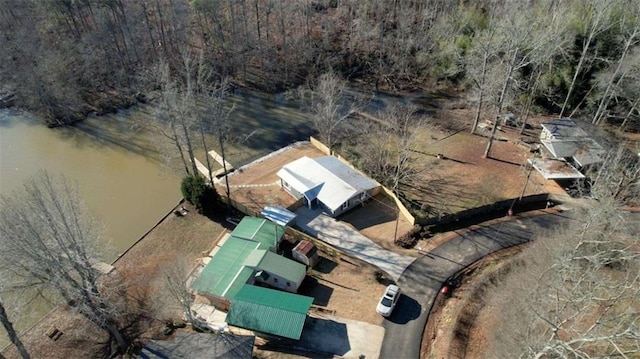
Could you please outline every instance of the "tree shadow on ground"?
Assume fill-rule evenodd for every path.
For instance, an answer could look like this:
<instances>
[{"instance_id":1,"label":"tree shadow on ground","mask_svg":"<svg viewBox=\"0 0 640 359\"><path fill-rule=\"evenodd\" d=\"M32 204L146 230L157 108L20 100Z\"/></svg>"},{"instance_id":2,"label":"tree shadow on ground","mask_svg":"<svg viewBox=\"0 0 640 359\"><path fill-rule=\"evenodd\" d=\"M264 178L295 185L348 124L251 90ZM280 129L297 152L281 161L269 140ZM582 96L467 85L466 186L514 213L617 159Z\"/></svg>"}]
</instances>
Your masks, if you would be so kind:
<instances>
[{"instance_id":1,"label":"tree shadow on ground","mask_svg":"<svg viewBox=\"0 0 640 359\"><path fill-rule=\"evenodd\" d=\"M464 184L462 175L451 174L447 177L431 174L428 177L410 184L403 184L402 197L415 209L420 211L427 217L431 217L444 215L468 209L470 203L477 195L472 188Z\"/></svg>"},{"instance_id":2,"label":"tree shadow on ground","mask_svg":"<svg viewBox=\"0 0 640 359\"><path fill-rule=\"evenodd\" d=\"M226 229L231 230L235 228L236 224L231 221L226 220L230 218L239 220L246 216L245 214L219 200L212 206L207 206L207 209L200 214L205 216L212 221L217 223Z\"/></svg>"},{"instance_id":3,"label":"tree shadow on ground","mask_svg":"<svg viewBox=\"0 0 640 359\"><path fill-rule=\"evenodd\" d=\"M120 148L145 157L156 162L161 162L161 155L158 151L153 138L139 135L132 129L130 123L126 121L130 116L124 113L119 115L110 115L107 122L104 118L94 118L79 122L67 128L58 129L61 136L67 140L72 141L79 147L97 147Z\"/></svg>"}]
</instances>

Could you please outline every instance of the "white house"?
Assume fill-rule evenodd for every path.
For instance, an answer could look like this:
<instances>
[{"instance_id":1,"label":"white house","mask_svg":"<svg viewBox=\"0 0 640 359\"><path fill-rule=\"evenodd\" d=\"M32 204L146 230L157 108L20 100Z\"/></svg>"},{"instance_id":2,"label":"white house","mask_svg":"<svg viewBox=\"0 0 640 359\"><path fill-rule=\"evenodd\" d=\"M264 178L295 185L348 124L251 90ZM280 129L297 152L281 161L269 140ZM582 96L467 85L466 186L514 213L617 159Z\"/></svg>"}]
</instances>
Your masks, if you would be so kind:
<instances>
[{"instance_id":1,"label":"white house","mask_svg":"<svg viewBox=\"0 0 640 359\"><path fill-rule=\"evenodd\" d=\"M284 166L277 174L280 179L281 185L285 190L297 199L303 199L308 208L316 208L320 206L325 212L334 217L339 215L358 205L362 204L372 196L376 194L381 185L332 156L310 158L305 156Z\"/></svg>"}]
</instances>

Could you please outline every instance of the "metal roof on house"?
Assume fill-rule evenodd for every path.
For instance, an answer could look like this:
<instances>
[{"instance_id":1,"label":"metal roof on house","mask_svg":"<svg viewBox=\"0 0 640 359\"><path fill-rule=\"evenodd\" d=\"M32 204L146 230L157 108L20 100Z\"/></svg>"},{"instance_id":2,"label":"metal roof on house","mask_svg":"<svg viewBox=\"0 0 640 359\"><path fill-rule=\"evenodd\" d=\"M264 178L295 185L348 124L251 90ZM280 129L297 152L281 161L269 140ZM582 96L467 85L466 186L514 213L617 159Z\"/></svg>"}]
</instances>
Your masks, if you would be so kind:
<instances>
[{"instance_id":1,"label":"metal roof on house","mask_svg":"<svg viewBox=\"0 0 640 359\"><path fill-rule=\"evenodd\" d=\"M553 121L542 123L541 126L551 134L554 139L572 138L579 137L588 137L587 133L581 128L577 126L576 122L569 118L562 118Z\"/></svg>"},{"instance_id":2,"label":"metal roof on house","mask_svg":"<svg viewBox=\"0 0 640 359\"><path fill-rule=\"evenodd\" d=\"M252 217L244 217L224 243L220 247L192 284L192 288L201 293L232 299L253 274L253 268L245 263L251 258L259 256L261 264L265 257L270 258L265 263L277 262L272 256L281 257L271 251L282 238L284 233L284 227L264 219ZM290 265L283 261L279 264L283 268L290 269ZM260 250L258 254L253 254L253 250ZM266 256L263 252L268 252L272 254ZM282 276L282 278L289 278L290 276ZM255 258L250 261L256 262ZM294 270L293 274L298 275Z\"/></svg>"},{"instance_id":3,"label":"metal roof on house","mask_svg":"<svg viewBox=\"0 0 640 359\"><path fill-rule=\"evenodd\" d=\"M232 237L229 237L212 258L192 284L192 288L199 292L226 298L232 299L241 286L237 283L245 284L252 273L252 269L244 267L245 261L252 251L261 247L260 243Z\"/></svg>"},{"instance_id":4,"label":"metal roof on house","mask_svg":"<svg viewBox=\"0 0 640 359\"><path fill-rule=\"evenodd\" d=\"M275 248L276 246L281 240L284 234L284 227L266 219L247 216L245 216L236 227L231 234L232 237L235 237L258 242L262 244L261 249L271 248Z\"/></svg>"},{"instance_id":5,"label":"metal roof on house","mask_svg":"<svg viewBox=\"0 0 640 359\"><path fill-rule=\"evenodd\" d=\"M591 139L585 138L586 139L545 140L541 140L541 142L554 158L573 158L580 166L584 166L602 161L602 157L605 152L598 143Z\"/></svg>"},{"instance_id":6,"label":"metal roof on house","mask_svg":"<svg viewBox=\"0 0 640 359\"><path fill-rule=\"evenodd\" d=\"M547 180L551 179L555 180L562 179L571 179L584 178L585 176L563 159L528 159L529 163Z\"/></svg>"},{"instance_id":7,"label":"metal roof on house","mask_svg":"<svg viewBox=\"0 0 640 359\"><path fill-rule=\"evenodd\" d=\"M554 121L541 124L544 129L551 135L551 137L540 141L554 158L572 158L581 167L602 161L602 157L605 152L601 145L589 136L585 130L579 126L587 126L584 124L578 125L577 121L567 118L563 118Z\"/></svg>"},{"instance_id":8,"label":"metal roof on house","mask_svg":"<svg viewBox=\"0 0 640 359\"><path fill-rule=\"evenodd\" d=\"M361 173L345 164L335 157L331 156L312 158L305 156L284 166L277 174L280 178L297 191L304 194L310 200L316 198L333 211L339 209L342 204L359 193L378 187L379 184L365 176Z\"/></svg>"},{"instance_id":9,"label":"metal roof on house","mask_svg":"<svg viewBox=\"0 0 640 359\"><path fill-rule=\"evenodd\" d=\"M309 308L313 302L313 298L266 288L245 284L237 294L226 317L226 321L230 325L264 333L272 334L298 340L301 335Z\"/></svg>"},{"instance_id":10,"label":"metal roof on house","mask_svg":"<svg viewBox=\"0 0 640 359\"><path fill-rule=\"evenodd\" d=\"M268 273L273 274L279 277L294 283L299 284L306 275L306 266L300 263L274 253L263 250L254 250L247 258L244 265L262 270Z\"/></svg>"}]
</instances>

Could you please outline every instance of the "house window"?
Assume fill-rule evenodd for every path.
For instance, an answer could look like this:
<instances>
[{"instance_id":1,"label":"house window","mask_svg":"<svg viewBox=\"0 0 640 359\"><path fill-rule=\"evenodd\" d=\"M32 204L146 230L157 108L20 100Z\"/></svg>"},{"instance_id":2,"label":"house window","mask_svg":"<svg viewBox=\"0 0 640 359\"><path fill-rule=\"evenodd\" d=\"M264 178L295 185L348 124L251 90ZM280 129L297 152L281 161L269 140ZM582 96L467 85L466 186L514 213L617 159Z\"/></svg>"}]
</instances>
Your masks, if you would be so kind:
<instances>
[{"instance_id":1,"label":"house window","mask_svg":"<svg viewBox=\"0 0 640 359\"><path fill-rule=\"evenodd\" d=\"M282 180L282 183L283 187L288 188L289 188L289 185L286 181Z\"/></svg>"},{"instance_id":2,"label":"house window","mask_svg":"<svg viewBox=\"0 0 640 359\"><path fill-rule=\"evenodd\" d=\"M343 209L347 209L349 206L349 201L347 201L343 203L342 208Z\"/></svg>"},{"instance_id":3,"label":"house window","mask_svg":"<svg viewBox=\"0 0 640 359\"><path fill-rule=\"evenodd\" d=\"M276 278L274 278L274 283L277 283L278 281L278 279Z\"/></svg>"},{"instance_id":4,"label":"house window","mask_svg":"<svg viewBox=\"0 0 640 359\"><path fill-rule=\"evenodd\" d=\"M290 287L291 286L290 282L288 282L286 283L287 287Z\"/></svg>"}]
</instances>

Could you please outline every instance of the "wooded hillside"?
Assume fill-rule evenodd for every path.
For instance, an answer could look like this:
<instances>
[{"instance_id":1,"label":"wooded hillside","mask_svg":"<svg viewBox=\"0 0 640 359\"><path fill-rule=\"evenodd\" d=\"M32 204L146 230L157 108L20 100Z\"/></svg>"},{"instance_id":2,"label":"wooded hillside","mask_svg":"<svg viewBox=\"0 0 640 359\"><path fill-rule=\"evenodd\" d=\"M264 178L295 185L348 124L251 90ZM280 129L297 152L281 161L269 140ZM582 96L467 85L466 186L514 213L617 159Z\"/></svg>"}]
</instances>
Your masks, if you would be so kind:
<instances>
[{"instance_id":1,"label":"wooded hillside","mask_svg":"<svg viewBox=\"0 0 640 359\"><path fill-rule=\"evenodd\" d=\"M331 69L349 80L361 79L372 88L395 92L438 88L458 92L484 116L489 117L509 111L524 116L533 111L582 116L598 124L608 122L629 129L637 129L640 116L640 4L634 0L547 0L531 2L500 0L466 1L346 0L5 0L0 10L0 47L6 49L0 61L0 77L17 95L17 104L42 114L54 125L70 123L92 112L100 113L146 100L145 95L159 88L161 79L159 68L168 63L174 77L185 74L183 56L197 54L215 75L212 82L228 76L234 86L245 86L269 92L285 91L313 79Z\"/></svg>"}]
</instances>

